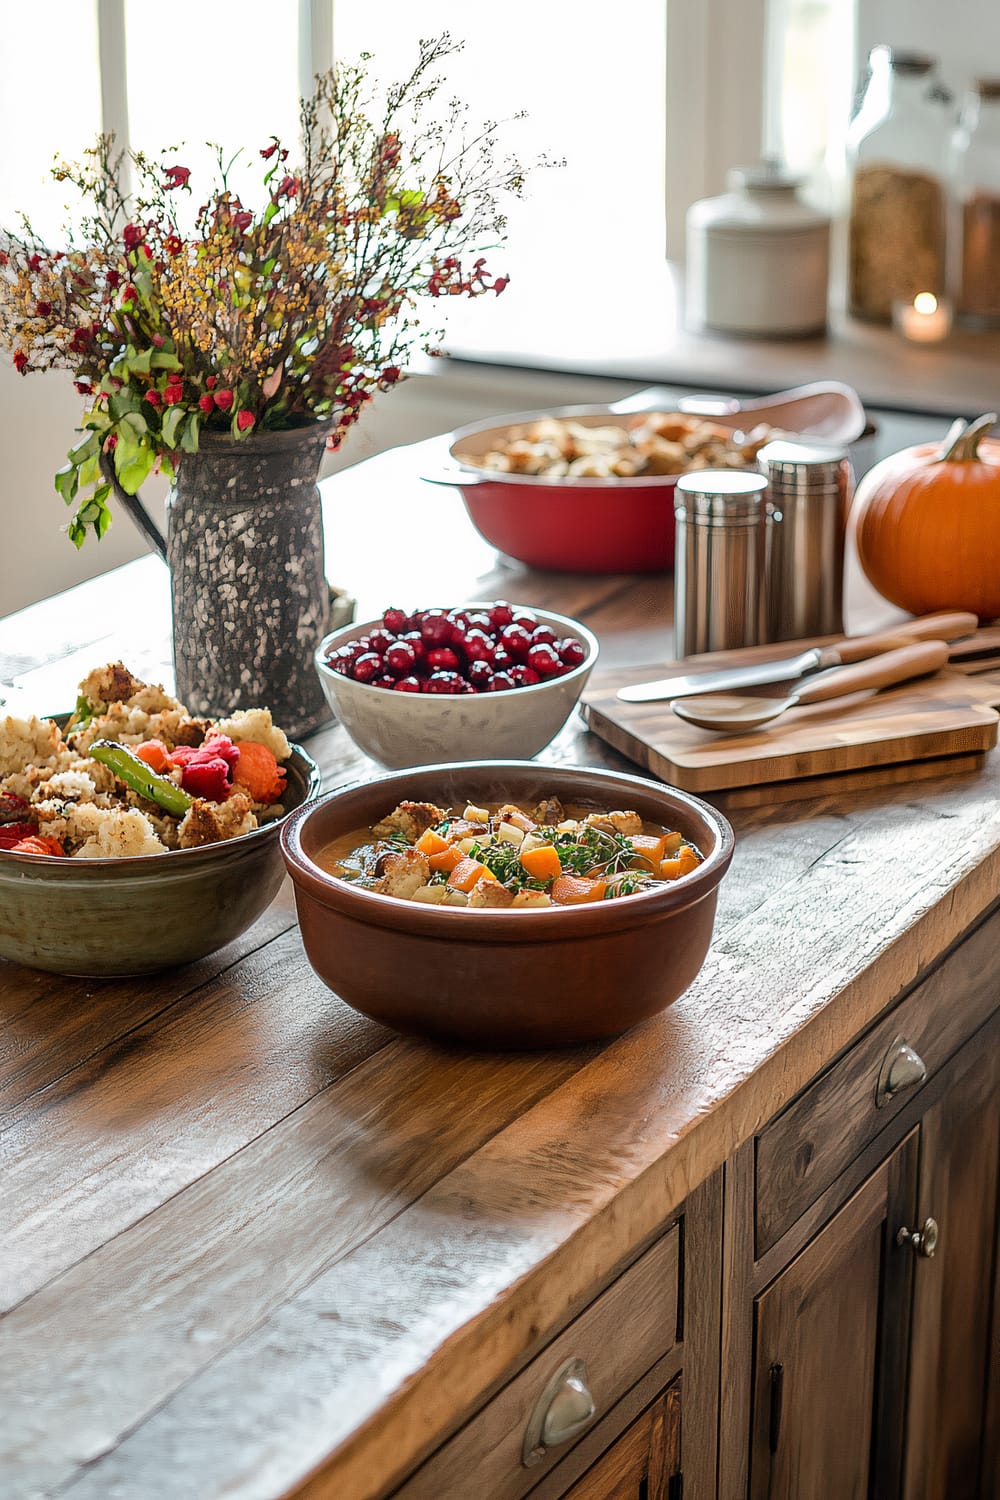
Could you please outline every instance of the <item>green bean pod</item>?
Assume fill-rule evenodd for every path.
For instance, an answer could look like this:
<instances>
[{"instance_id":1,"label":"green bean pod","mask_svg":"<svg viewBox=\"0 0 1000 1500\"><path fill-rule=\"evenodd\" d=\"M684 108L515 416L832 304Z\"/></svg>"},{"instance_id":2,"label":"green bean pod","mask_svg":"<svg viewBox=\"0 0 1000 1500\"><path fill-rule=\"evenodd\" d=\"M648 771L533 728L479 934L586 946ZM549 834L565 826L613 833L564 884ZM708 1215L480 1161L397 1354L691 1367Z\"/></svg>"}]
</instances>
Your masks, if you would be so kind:
<instances>
[{"instance_id":1,"label":"green bean pod","mask_svg":"<svg viewBox=\"0 0 1000 1500\"><path fill-rule=\"evenodd\" d=\"M107 766L130 789L160 806L172 816L183 817L194 799L173 781L155 772L128 747L114 741L100 740L94 742L86 753L95 760Z\"/></svg>"}]
</instances>

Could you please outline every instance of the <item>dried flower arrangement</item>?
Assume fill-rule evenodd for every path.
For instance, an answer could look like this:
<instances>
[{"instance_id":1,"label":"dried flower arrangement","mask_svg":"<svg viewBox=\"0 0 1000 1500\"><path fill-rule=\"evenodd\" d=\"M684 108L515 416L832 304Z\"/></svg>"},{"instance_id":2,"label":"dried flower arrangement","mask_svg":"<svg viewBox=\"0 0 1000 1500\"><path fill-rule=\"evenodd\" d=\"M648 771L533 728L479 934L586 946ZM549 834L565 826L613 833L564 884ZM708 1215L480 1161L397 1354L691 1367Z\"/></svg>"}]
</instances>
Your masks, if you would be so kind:
<instances>
[{"instance_id":1,"label":"dried flower arrangement","mask_svg":"<svg viewBox=\"0 0 1000 1500\"><path fill-rule=\"evenodd\" d=\"M0 336L19 372L68 368L86 402L81 439L56 477L56 489L75 511L67 531L75 545L108 529L113 478L131 496L156 467L172 477L183 454L197 451L200 430L228 431L233 439L318 422L332 422L331 446L337 446L372 395L400 380L407 355L419 346L432 352L442 332L423 330L417 298L501 293L508 279L488 272L484 253L500 243L505 226L498 196L523 190L523 170L512 157L497 162L496 122L469 135L466 105L452 100L440 114L434 105L442 80L432 70L459 47L446 35L422 43L411 76L379 96L365 79L369 53L318 78L312 99L301 101L302 163L297 168L276 136L259 150L266 201L260 209L246 208L231 184L236 161L217 149L217 177L188 225L182 208L195 205L190 170L169 157L117 151L113 137L101 136L81 165L58 164L53 175L76 186L88 207L77 240L68 229L65 248L52 250L23 219L20 232L0 231Z\"/></svg>"}]
</instances>

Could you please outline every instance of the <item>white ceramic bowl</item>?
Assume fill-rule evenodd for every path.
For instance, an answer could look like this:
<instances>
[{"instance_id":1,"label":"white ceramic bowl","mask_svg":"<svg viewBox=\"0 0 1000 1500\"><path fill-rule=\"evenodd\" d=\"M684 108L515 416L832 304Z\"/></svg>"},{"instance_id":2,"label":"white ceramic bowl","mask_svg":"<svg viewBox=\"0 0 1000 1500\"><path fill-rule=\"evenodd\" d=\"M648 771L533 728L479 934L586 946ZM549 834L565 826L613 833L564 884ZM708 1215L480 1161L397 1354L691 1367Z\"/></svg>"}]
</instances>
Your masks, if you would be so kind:
<instances>
[{"instance_id":1,"label":"white ceramic bowl","mask_svg":"<svg viewBox=\"0 0 1000 1500\"><path fill-rule=\"evenodd\" d=\"M331 709L360 748L383 765L394 769L441 762L489 759L529 759L546 746L565 724L578 701L599 653L598 640L576 620L529 606L513 606L532 609L540 624L550 625L559 637L573 637L583 645L587 654L582 664L563 675L531 686L499 691L455 696L401 692L359 683L336 672L325 662L328 652L368 633L382 622L378 619L345 627L326 636L315 652L314 662ZM447 607L484 608L482 602Z\"/></svg>"}]
</instances>

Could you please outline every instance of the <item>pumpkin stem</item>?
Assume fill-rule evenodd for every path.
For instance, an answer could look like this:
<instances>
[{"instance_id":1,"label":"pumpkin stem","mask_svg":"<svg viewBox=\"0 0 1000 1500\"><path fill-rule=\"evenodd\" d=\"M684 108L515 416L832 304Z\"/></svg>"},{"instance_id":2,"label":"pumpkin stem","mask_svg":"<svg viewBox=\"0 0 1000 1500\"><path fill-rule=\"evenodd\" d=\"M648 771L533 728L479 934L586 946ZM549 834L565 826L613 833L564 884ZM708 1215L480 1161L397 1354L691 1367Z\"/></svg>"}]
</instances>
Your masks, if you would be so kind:
<instances>
[{"instance_id":1,"label":"pumpkin stem","mask_svg":"<svg viewBox=\"0 0 1000 1500\"><path fill-rule=\"evenodd\" d=\"M934 457L934 462L973 461L977 460L979 442L998 421L997 413L987 413L968 424L962 419L956 419Z\"/></svg>"}]
</instances>

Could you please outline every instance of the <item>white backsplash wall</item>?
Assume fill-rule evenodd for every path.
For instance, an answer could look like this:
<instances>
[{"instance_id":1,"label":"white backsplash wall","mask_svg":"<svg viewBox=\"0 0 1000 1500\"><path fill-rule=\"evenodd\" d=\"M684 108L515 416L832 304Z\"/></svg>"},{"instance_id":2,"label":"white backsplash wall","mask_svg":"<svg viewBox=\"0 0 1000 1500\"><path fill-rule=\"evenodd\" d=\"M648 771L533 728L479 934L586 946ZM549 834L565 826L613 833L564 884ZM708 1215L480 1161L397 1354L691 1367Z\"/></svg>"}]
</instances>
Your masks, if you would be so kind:
<instances>
[{"instance_id":1,"label":"white backsplash wall","mask_svg":"<svg viewBox=\"0 0 1000 1500\"><path fill-rule=\"evenodd\" d=\"M857 0L856 39L860 71L872 46L883 43L899 48L925 51L939 58L942 81L958 95L970 87L976 76L1000 76L1000 4L995 0L957 0L950 5L938 0Z\"/></svg>"}]
</instances>

